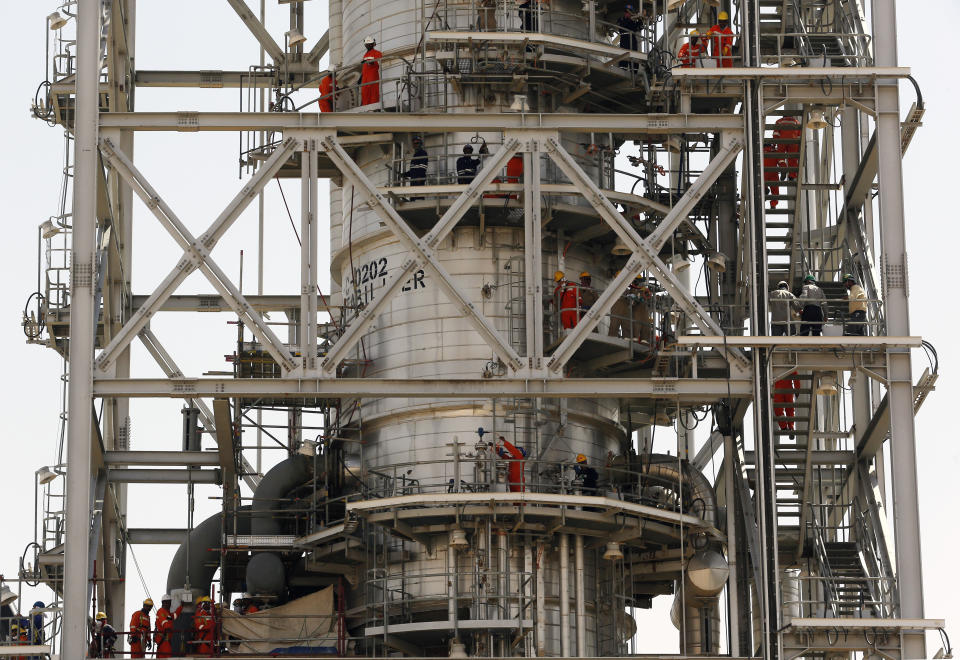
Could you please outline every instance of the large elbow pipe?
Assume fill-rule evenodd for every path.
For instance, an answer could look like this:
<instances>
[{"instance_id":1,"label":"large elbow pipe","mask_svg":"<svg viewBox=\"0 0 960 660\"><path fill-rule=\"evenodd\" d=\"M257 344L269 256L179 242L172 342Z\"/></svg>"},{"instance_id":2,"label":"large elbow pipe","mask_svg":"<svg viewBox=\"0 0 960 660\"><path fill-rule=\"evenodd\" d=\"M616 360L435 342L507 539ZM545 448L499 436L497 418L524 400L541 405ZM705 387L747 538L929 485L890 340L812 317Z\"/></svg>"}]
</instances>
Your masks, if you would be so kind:
<instances>
[{"instance_id":1,"label":"large elbow pipe","mask_svg":"<svg viewBox=\"0 0 960 660\"><path fill-rule=\"evenodd\" d=\"M184 589L188 584L196 596L208 593L210 584L220 564L220 559L223 524L223 514L218 512L197 525L190 533L189 540L182 543L176 552L168 572L167 585L167 593L177 589ZM244 511L247 507L241 507L241 515L236 516L236 533L245 535L250 533L250 520Z\"/></svg>"},{"instance_id":2,"label":"large elbow pipe","mask_svg":"<svg viewBox=\"0 0 960 660\"><path fill-rule=\"evenodd\" d=\"M274 536L283 533L282 522L277 515L278 504L289 492L312 478L312 462L310 458L299 454L290 457L273 467L263 478L254 495L252 506L252 534L259 536ZM279 555L271 551L254 554L247 566L246 573L247 591L253 594L265 596L280 596L287 587L286 569Z\"/></svg>"},{"instance_id":3,"label":"large elbow pipe","mask_svg":"<svg viewBox=\"0 0 960 660\"><path fill-rule=\"evenodd\" d=\"M684 462L682 471L678 466L676 457L661 455L651 455L648 459L644 459L642 470L644 474L669 484L675 484L678 494L682 493L687 496L683 499L693 507L702 502L702 511L697 512L704 521L715 527L717 526L717 506L715 493L713 488L707 479L702 473L691 466L688 462Z\"/></svg>"}]
</instances>

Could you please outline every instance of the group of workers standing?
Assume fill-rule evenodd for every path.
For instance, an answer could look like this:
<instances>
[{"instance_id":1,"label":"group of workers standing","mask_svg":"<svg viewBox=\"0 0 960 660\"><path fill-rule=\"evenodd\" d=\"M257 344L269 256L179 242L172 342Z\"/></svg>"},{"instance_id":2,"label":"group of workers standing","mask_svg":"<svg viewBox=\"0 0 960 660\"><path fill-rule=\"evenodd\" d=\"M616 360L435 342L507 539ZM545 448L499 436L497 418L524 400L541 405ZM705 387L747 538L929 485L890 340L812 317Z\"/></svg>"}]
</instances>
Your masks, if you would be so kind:
<instances>
[{"instance_id":1,"label":"group of workers standing","mask_svg":"<svg viewBox=\"0 0 960 660\"><path fill-rule=\"evenodd\" d=\"M730 26L729 12L721 11L718 16L718 21L703 36L698 29L692 29L689 34L689 41L683 44L679 50L677 56L683 68L694 68L698 61L709 57L719 68L733 68L733 48L734 34Z\"/></svg>"},{"instance_id":2,"label":"group of workers standing","mask_svg":"<svg viewBox=\"0 0 960 660\"><path fill-rule=\"evenodd\" d=\"M814 275L806 275L803 280L800 297L795 296L789 289L788 282L780 281L776 290L770 293L771 329L773 336L784 336L798 334L804 336L821 336L826 316L824 306L827 300L823 291L817 284ZM848 294L848 309L844 324L844 336L863 336L867 334L867 297L865 291L851 274L845 274L842 279ZM794 332L795 320L799 316L799 332Z\"/></svg>"},{"instance_id":3,"label":"group of workers standing","mask_svg":"<svg viewBox=\"0 0 960 660\"><path fill-rule=\"evenodd\" d=\"M144 599L141 609L133 612L127 633L131 658L145 658L147 653L155 648L155 658L167 658L183 656L213 656L218 640L218 625L215 605L208 596L198 597L190 625L182 628L175 624L183 615L183 606L172 609L172 596L164 595L161 600L161 607L156 611L155 623L151 625L151 612L155 604L151 598ZM88 652L89 657L100 658L116 657L116 645L120 634L109 622L104 612L98 612L91 627L91 637ZM257 611L254 606L245 611L251 613Z\"/></svg>"}]
</instances>

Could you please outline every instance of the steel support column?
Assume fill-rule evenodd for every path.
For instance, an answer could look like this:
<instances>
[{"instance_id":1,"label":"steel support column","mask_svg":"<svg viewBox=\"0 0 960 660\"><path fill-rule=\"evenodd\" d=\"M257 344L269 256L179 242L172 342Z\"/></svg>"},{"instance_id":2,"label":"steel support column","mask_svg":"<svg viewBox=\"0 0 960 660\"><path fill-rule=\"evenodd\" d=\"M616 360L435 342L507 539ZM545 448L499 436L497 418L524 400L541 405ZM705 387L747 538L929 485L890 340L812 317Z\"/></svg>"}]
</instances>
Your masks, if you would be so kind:
<instances>
[{"instance_id":1,"label":"steel support column","mask_svg":"<svg viewBox=\"0 0 960 660\"><path fill-rule=\"evenodd\" d=\"M301 266L300 345L302 370L305 374L314 371L317 366L317 345L318 283L318 236L319 232L318 183L318 152L315 140L305 140L302 152L301 203Z\"/></svg>"},{"instance_id":2,"label":"steel support column","mask_svg":"<svg viewBox=\"0 0 960 660\"><path fill-rule=\"evenodd\" d=\"M754 390L753 413L757 479L755 502L759 535L761 584L758 589L760 607L762 655L768 660L778 660L781 656L780 633L780 600L777 531L777 517L774 437L772 431L772 384L767 348L757 348L753 362ZM754 78L745 84L743 105L745 117L746 146L744 194L750 247L748 251L751 263L750 310L751 335L768 336L768 286L763 151L765 124L762 85ZM760 67L759 48L760 15L758 0L747 0L742 4L743 38L742 45L747 66Z\"/></svg>"},{"instance_id":3,"label":"steel support column","mask_svg":"<svg viewBox=\"0 0 960 660\"><path fill-rule=\"evenodd\" d=\"M94 302L94 269L96 244L98 153L97 149L99 88L100 4L99 0L79 0L77 10L77 79L73 197L71 272L70 286L71 296L67 438L66 528L65 541L61 652L64 656L82 657L86 655L87 626L88 562L91 510L91 489L93 412L93 361L96 332Z\"/></svg>"},{"instance_id":4,"label":"steel support column","mask_svg":"<svg viewBox=\"0 0 960 660\"><path fill-rule=\"evenodd\" d=\"M888 403L890 415L890 436L897 572L901 617L922 619L924 615L921 543L915 437L911 356L908 350L888 350ZM903 334L909 331L909 280L906 248L899 98L897 81L891 80L877 84L877 135L883 295L888 334ZM896 0L873 0L874 51L878 67L897 63ZM903 658L927 658L923 631L903 631Z\"/></svg>"}]
</instances>

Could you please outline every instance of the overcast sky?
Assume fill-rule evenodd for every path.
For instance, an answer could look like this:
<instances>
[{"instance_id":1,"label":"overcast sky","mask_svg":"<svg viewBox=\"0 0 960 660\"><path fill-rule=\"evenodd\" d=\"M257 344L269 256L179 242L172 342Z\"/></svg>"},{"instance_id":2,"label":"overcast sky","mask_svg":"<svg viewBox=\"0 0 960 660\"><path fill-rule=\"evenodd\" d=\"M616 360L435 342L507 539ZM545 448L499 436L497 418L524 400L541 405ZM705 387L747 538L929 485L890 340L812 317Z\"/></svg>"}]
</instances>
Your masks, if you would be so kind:
<instances>
[{"instance_id":1,"label":"overcast sky","mask_svg":"<svg viewBox=\"0 0 960 660\"><path fill-rule=\"evenodd\" d=\"M959 630L960 608L956 597L957 496L953 485L960 471L960 451L952 413L960 394L954 372L959 352L949 339L956 331L955 273L946 267L955 260L960 230L951 191L954 184L952 142L960 93L956 84L955 57L943 44L943 36L929 32L931 16L944 26L960 25L960 4L953 0L926 0L921 11L906 11L919 5L900 3L899 63L911 67L923 91L928 114L904 161L909 254L912 332L931 341L939 351L941 380L916 419L927 617L947 617L949 631ZM29 117L29 105L44 72L45 15L57 8L54 2L34 1L6 5L7 29L2 42L8 89L0 114L9 131L0 167L9 253L4 259L0 332L11 369L3 384L8 413L0 489L5 525L0 540L0 574L16 575L18 558L32 537L34 469L55 461L58 425L60 358L51 350L25 344L20 322L24 302L36 286L37 226L57 210L63 132ZM139 69L243 69L257 62L258 48L226 2L166 0L138 3L137 65ZM238 137L232 134L147 133L138 135L134 160L195 235L203 231L242 185L237 173ZM236 333L227 314L179 317L157 316L152 327L187 374L229 368L222 356L233 351ZM299 288L298 248L274 181L267 193L266 293L296 292ZM139 202L135 214L133 287L136 294L148 294L176 263L179 253L173 241ZM181 420L178 401L146 400L133 403L132 444L133 449L179 449ZM130 527L186 526L183 486L130 486ZM137 110L237 110L241 98L237 90L143 90L137 90ZM244 214L213 253L219 264L230 275L240 274L240 250L245 250L244 293L256 293L256 207ZM152 597L162 594L173 546L134 547ZM310 2L305 33L311 45L326 29L326 2ZM665 619L654 629L645 628L645 616L640 631L666 652L677 637ZM218 508L216 488L198 488L198 521ZM134 343L134 374L161 376L145 352ZM128 610L145 595L132 560L129 566ZM272 33L281 43L286 11L270 0ZM202 275L193 274L179 291L209 292ZM289 182L284 186L297 219L298 188ZM911 85L901 85L903 112L914 98ZM921 352L914 354L917 375L927 363ZM321 270L323 290L328 290L327 262ZM327 238L322 234L321 254L327 253ZM33 593L23 596L27 606L34 601ZM49 593L35 592L46 601Z\"/></svg>"}]
</instances>

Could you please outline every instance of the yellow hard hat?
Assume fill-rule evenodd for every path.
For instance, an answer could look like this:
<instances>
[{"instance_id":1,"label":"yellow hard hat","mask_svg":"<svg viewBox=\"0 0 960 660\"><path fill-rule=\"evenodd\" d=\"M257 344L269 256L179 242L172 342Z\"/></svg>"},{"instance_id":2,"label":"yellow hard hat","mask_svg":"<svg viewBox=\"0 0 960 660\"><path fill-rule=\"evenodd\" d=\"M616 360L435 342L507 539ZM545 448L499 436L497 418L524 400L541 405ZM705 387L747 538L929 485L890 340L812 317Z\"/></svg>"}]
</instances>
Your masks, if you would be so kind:
<instances>
[{"instance_id":1,"label":"yellow hard hat","mask_svg":"<svg viewBox=\"0 0 960 660\"><path fill-rule=\"evenodd\" d=\"M689 34L691 35L689 36L699 36L700 34L700 32L696 29L692 29Z\"/></svg>"},{"instance_id":2,"label":"yellow hard hat","mask_svg":"<svg viewBox=\"0 0 960 660\"><path fill-rule=\"evenodd\" d=\"M200 603L207 602L211 602L211 600L209 596L204 595L199 597L196 602L199 604Z\"/></svg>"},{"instance_id":3,"label":"yellow hard hat","mask_svg":"<svg viewBox=\"0 0 960 660\"><path fill-rule=\"evenodd\" d=\"M581 453L576 456L576 462L579 463L585 463L587 459L585 455Z\"/></svg>"},{"instance_id":4,"label":"yellow hard hat","mask_svg":"<svg viewBox=\"0 0 960 660\"><path fill-rule=\"evenodd\" d=\"M143 601L143 605L152 607L154 606L154 602L151 598L147 598Z\"/></svg>"},{"instance_id":5,"label":"yellow hard hat","mask_svg":"<svg viewBox=\"0 0 960 660\"><path fill-rule=\"evenodd\" d=\"M554 274L554 281L557 282L561 281L564 277L564 272L560 270L556 270Z\"/></svg>"},{"instance_id":6,"label":"yellow hard hat","mask_svg":"<svg viewBox=\"0 0 960 660\"><path fill-rule=\"evenodd\" d=\"M107 617L105 613L101 611L96 613L95 618L98 621L107 619Z\"/></svg>"},{"instance_id":7,"label":"yellow hard hat","mask_svg":"<svg viewBox=\"0 0 960 660\"><path fill-rule=\"evenodd\" d=\"M718 16L718 20L729 20L729 14L725 11L721 11Z\"/></svg>"},{"instance_id":8,"label":"yellow hard hat","mask_svg":"<svg viewBox=\"0 0 960 660\"><path fill-rule=\"evenodd\" d=\"M590 273L586 271L584 271L580 273L580 278L587 278L591 277Z\"/></svg>"}]
</instances>

